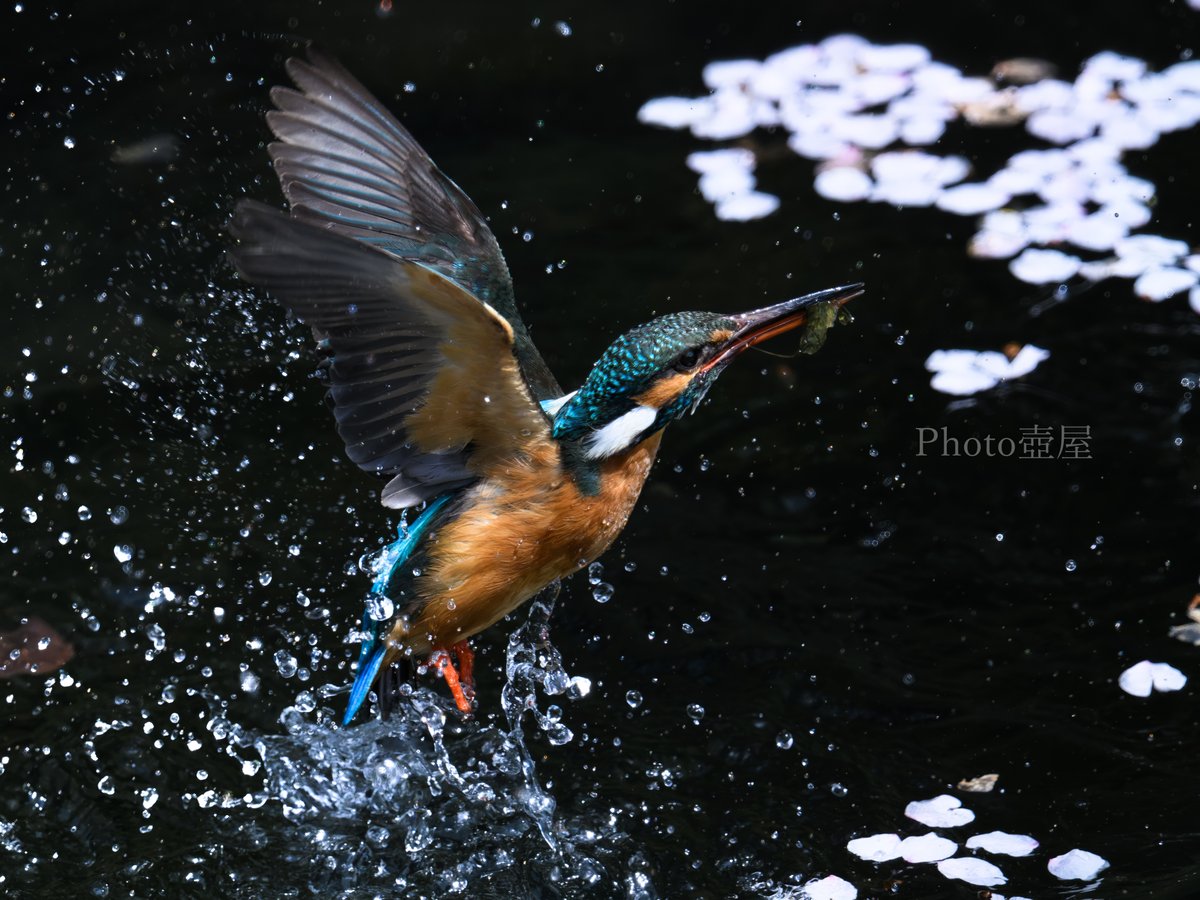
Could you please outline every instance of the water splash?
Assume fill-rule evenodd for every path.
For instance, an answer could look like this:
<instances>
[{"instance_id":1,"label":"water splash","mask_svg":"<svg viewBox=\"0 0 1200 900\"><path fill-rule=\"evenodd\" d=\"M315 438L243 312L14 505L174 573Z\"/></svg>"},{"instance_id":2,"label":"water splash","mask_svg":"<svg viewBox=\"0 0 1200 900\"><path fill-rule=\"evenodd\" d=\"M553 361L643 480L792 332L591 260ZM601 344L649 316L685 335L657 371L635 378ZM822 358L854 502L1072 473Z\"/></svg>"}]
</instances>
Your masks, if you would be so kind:
<instances>
[{"instance_id":1,"label":"water splash","mask_svg":"<svg viewBox=\"0 0 1200 900\"><path fill-rule=\"evenodd\" d=\"M228 738L227 752L262 779L262 789L239 799L210 792L195 798L199 806L252 807L278 804L285 819L297 825L317 851L336 861L327 865L338 887L362 877L377 885L385 875L398 887L430 882L461 892L476 878L511 870L512 878L524 877L518 869L532 858L559 884L595 885L606 878L606 867L580 848L593 844L612 850L624 839L610 816L600 823L567 818L559 812L556 799L541 782L525 733L530 721L552 746L562 746L575 739L560 707L545 698L581 699L591 691L589 679L567 674L558 651L549 640L548 622L558 590L532 601L527 620L510 637L506 657L502 724L461 721L446 698L432 688L404 685L402 700L392 717L349 728L338 728L334 709L311 702L313 693L281 713L282 734L257 734L218 720L214 726ZM342 686L315 691L325 700L345 693Z\"/></svg>"}]
</instances>

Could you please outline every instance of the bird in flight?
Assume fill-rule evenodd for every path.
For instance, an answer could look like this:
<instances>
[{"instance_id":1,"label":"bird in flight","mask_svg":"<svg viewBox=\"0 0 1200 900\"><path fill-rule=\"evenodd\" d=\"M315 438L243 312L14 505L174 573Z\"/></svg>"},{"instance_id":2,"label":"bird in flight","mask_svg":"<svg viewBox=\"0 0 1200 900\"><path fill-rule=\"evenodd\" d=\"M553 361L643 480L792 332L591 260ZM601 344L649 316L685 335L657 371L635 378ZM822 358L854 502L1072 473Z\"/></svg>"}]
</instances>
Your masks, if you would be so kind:
<instances>
[{"instance_id":1,"label":"bird in flight","mask_svg":"<svg viewBox=\"0 0 1200 900\"><path fill-rule=\"evenodd\" d=\"M666 424L695 409L725 366L751 346L812 321L862 292L861 284L834 288L743 313L681 312L658 317L619 336L600 357L579 389L565 394L549 371L518 314L511 278L495 238L477 206L437 167L403 126L336 59L312 47L304 58L290 58L285 67L296 87L274 87L267 122L276 139L267 147L289 208L288 214L253 200L240 202L230 226L238 244L231 254L241 277L264 288L314 331L336 426L349 456L361 469L388 478L380 493L383 506L415 514L383 553L363 617L363 644L344 722L349 725L373 687L422 662L441 672L461 712L474 710L470 638L603 554L624 527L650 470ZM388 704L381 685L376 701Z\"/></svg>"}]
</instances>

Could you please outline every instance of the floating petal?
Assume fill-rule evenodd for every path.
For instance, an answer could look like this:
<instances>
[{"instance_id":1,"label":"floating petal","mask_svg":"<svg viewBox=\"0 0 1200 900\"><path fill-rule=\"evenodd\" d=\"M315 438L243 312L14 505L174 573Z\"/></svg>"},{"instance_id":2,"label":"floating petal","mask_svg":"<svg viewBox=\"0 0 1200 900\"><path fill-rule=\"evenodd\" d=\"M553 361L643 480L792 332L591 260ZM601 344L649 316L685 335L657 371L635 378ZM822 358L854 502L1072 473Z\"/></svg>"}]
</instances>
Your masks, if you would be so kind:
<instances>
[{"instance_id":1,"label":"floating petal","mask_svg":"<svg viewBox=\"0 0 1200 900\"><path fill-rule=\"evenodd\" d=\"M932 833L917 837L908 837L902 840L900 844L901 855L904 860L911 863L934 862L948 858L956 852L958 846L955 842Z\"/></svg>"},{"instance_id":2,"label":"floating petal","mask_svg":"<svg viewBox=\"0 0 1200 900\"><path fill-rule=\"evenodd\" d=\"M854 885L835 875L830 875L819 880L808 883L802 888L801 897L805 900L856 900L858 893Z\"/></svg>"},{"instance_id":3,"label":"floating petal","mask_svg":"<svg viewBox=\"0 0 1200 900\"><path fill-rule=\"evenodd\" d=\"M730 169L753 170L756 161L753 152L743 148L727 148L710 151L699 151L689 154L686 161L689 168L698 173L705 174Z\"/></svg>"},{"instance_id":4,"label":"floating petal","mask_svg":"<svg viewBox=\"0 0 1200 900\"><path fill-rule=\"evenodd\" d=\"M745 86L751 83L762 67L762 63L756 60L732 60L714 62L705 66L702 71L702 78L708 87L719 90L724 88Z\"/></svg>"},{"instance_id":5,"label":"floating petal","mask_svg":"<svg viewBox=\"0 0 1200 900\"><path fill-rule=\"evenodd\" d=\"M997 209L1010 201L1011 195L987 183L960 184L949 188L941 194L936 204L940 209L959 215L976 215Z\"/></svg>"},{"instance_id":6,"label":"floating petal","mask_svg":"<svg viewBox=\"0 0 1200 900\"><path fill-rule=\"evenodd\" d=\"M1009 266L1011 272L1019 279L1031 284L1060 283L1079 273L1080 258L1054 250L1042 250L1028 247L1022 254L1012 261Z\"/></svg>"},{"instance_id":7,"label":"floating petal","mask_svg":"<svg viewBox=\"0 0 1200 900\"><path fill-rule=\"evenodd\" d=\"M1053 858L1048 863L1048 871L1057 878L1064 880L1091 880L1110 865L1108 861L1097 855L1090 852L1078 849L1073 849L1067 853Z\"/></svg>"},{"instance_id":8,"label":"floating petal","mask_svg":"<svg viewBox=\"0 0 1200 900\"><path fill-rule=\"evenodd\" d=\"M1187 678L1177 669L1165 663L1154 663L1148 660L1143 660L1122 672L1118 679L1119 688L1134 696L1149 697L1153 690L1168 692L1180 690L1186 685Z\"/></svg>"},{"instance_id":9,"label":"floating petal","mask_svg":"<svg viewBox=\"0 0 1200 900\"><path fill-rule=\"evenodd\" d=\"M702 175L699 182L699 188L702 195L711 202L716 202L735 195L745 194L753 190L756 182L754 176L745 169L731 167L708 172Z\"/></svg>"},{"instance_id":10,"label":"floating petal","mask_svg":"<svg viewBox=\"0 0 1200 900\"><path fill-rule=\"evenodd\" d=\"M764 217L776 211L780 204L779 198L767 193L756 191L750 191L746 193L733 195L716 203L716 214L719 219L731 221L745 221Z\"/></svg>"},{"instance_id":11,"label":"floating petal","mask_svg":"<svg viewBox=\"0 0 1200 900\"><path fill-rule=\"evenodd\" d=\"M1157 267L1148 270L1138 277L1134 284L1135 293L1141 298L1157 302L1164 300L1193 287L1200 281L1200 276L1196 272L1174 267Z\"/></svg>"},{"instance_id":12,"label":"floating petal","mask_svg":"<svg viewBox=\"0 0 1200 900\"><path fill-rule=\"evenodd\" d=\"M826 199L844 202L853 202L865 199L871 194L874 184L869 175L854 167L838 166L821 172L815 178L814 185L816 192Z\"/></svg>"},{"instance_id":13,"label":"floating petal","mask_svg":"<svg viewBox=\"0 0 1200 900\"><path fill-rule=\"evenodd\" d=\"M901 840L898 835L889 833L876 835L855 839L848 842L846 849L853 854L864 860L875 862L883 862L898 858L901 854L900 846Z\"/></svg>"},{"instance_id":14,"label":"floating petal","mask_svg":"<svg viewBox=\"0 0 1200 900\"><path fill-rule=\"evenodd\" d=\"M711 98L662 97L650 100L641 107L637 114L637 119L645 124L677 129L689 127L711 116L715 107Z\"/></svg>"},{"instance_id":15,"label":"floating petal","mask_svg":"<svg viewBox=\"0 0 1200 900\"><path fill-rule=\"evenodd\" d=\"M973 812L963 807L959 799L951 795L943 794L928 800L914 801L907 804L904 812L905 816L930 827L957 827L973 821L975 817ZM925 365L929 366L934 357L932 355ZM961 353L970 353L970 351L957 351Z\"/></svg>"},{"instance_id":16,"label":"floating petal","mask_svg":"<svg viewBox=\"0 0 1200 900\"><path fill-rule=\"evenodd\" d=\"M930 61L931 57L928 48L914 44L899 44L887 46L868 45L860 48L857 57L858 64L868 71L887 72L900 72L912 70Z\"/></svg>"},{"instance_id":17,"label":"floating petal","mask_svg":"<svg viewBox=\"0 0 1200 900\"><path fill-rule=\"evenodd\" d=\"M1011 834L1001 831L994 831L973 836L967 840L965 845L967 849L981 849L989 853L1006 855L1016 857L1024 857L1030 855L1039 845L1038 841L1027 835Z\"/></svg>"},{"instance_id":18,"label":"floating petal","mask_svg":"<svg viewBox=\"0 0 1200 900\"><path fill-rule=\"evenodd\" d=\"M993 864L981 859L966 857L942 860L936 864L938 869L946 878L961 880L973 885L987 887L1006 884L1007 879L1001 870Z\"/></svg>"}]
</instances>

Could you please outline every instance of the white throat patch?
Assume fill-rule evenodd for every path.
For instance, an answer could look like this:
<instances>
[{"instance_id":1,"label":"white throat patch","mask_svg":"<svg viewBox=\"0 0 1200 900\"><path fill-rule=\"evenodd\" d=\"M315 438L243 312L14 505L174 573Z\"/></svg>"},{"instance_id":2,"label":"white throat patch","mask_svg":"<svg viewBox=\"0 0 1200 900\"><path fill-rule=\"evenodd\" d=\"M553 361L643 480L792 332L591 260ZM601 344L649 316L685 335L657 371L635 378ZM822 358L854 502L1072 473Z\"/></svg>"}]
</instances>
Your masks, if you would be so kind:
<instances>
[{"instance_id":1,"label":"white throat patch","mask_svg":"<svg viewBox=\"0 0 1200 900\"><path fill-rule=\"evenodd\" d=\"M653 425L660 411L652 407L639 405L596 431L588 438L586 456L592 460L613 455L629 447L642 432Z\"/></svg>"}]
</instances>

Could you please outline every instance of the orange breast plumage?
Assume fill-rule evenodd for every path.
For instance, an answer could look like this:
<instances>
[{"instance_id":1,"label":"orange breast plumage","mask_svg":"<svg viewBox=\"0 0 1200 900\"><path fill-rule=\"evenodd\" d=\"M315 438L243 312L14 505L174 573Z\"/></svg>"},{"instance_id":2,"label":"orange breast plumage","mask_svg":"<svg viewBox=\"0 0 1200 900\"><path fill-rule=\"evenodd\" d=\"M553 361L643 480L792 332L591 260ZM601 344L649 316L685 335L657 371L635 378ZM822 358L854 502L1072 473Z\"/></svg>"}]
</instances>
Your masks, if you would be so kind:
<instances>
[{"instance_id":1,"label":"orange breast plumage","mask_svg":"<svg viewBox=\"0 0 1200 900\"><path fill-rule=\"evenodd\" d=\"M574 573L605 552L626 524L648 474L662 436L660 431L631 448L600 463L597 492L585 494L561 464L558 447L548 442L522 460L499 464L480 483L466 492L458 515L429 535L425 550L425 568L413 584L412 614L397 621L388 635L391 659L407 651L419 657L435 649L447 648L488 628L554 581Z\"/></svg>"}]
</instances>

